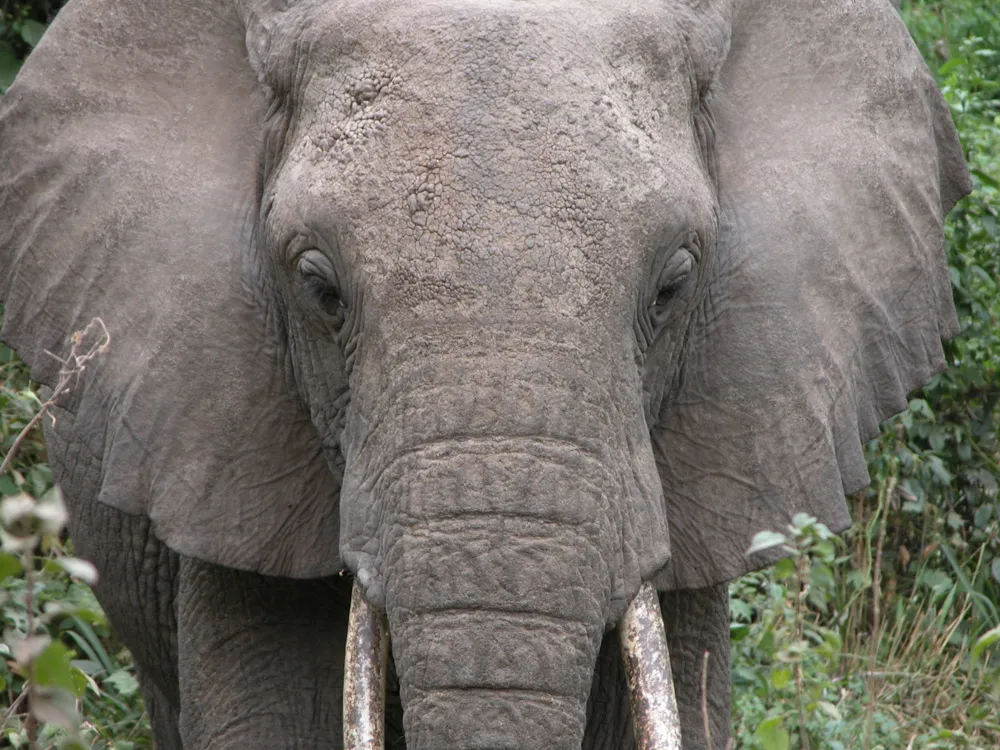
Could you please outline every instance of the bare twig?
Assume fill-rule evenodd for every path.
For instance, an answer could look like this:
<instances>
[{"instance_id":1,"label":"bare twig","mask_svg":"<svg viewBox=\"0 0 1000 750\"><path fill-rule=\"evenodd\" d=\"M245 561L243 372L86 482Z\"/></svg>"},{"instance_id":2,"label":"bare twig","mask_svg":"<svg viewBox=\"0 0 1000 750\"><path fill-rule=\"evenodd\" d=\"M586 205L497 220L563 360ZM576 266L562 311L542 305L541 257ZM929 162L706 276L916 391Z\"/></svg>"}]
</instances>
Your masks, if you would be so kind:
<instances>
[{"instance_id":1,"label":"bare twig","mask_svg":"<svg viewBox=\"0 0 1000 750\"><path fill-rule=\"evenodd\" d=\"M87 363L99 354L106 352L111 340L108 330L102 319L96 316L82 331L75 332L71 337L72 347L68 356L64 359L57 358L62 364L59 373L59 378L48 400L42 404L40 409L18 435L0 466L0 475L5 474L12 464L21 444L63 393L67 392L85 370ZM96 336L96 340L88 346L87 342Z\"/></svg>"},{"instance_id":2,"label":"bare twig","mask_svg":"<svg viewBox=\"0 0 1000 750\"><path fill-rule=\"evenodd\" d=\"M808 594L808 577L811 564L808 555L803 554L796 560L796 580L798 588L795 598L795 635L797 642L804 640L804 626L806 606L806 598ZM794 672L796 693L798 705L800 750L812 750L807 730L807 715L804 698L805 692L805 683L801 658L795 662Z\"/></svg>"},{"instance_id":3,"label":"bare twig","mask_svg":"<svg viewBox=\"0 0 1000 750\"><path fill-rule=\"evenodd\" d=\"M27 698L28 692L23 690L10 705L3 717L3 724L6 724L9 719L16 714L17 711Z\"/></svg>"},{"instance_id":4,"label":"bare twig","mask_svg":"<svg viewBox=\"0 0 1000 750\"><path fill-rule=\"evenodd\" d=\"M874 674L877 661L879 641L881 637L881 569L887 522L886 517L897 483L897 477L892 473L884 487L880 488L878 506L875 517L877 524L874 529L877 533L872 575L872 620L868 672ZM876 700L876 687L873 680L868 679L868 704L866 712L864 750L870 750L872 743L873 722Z\"/></svg>"},{"instance_id":5,"label":"bare twig","mask_svg":"<svg viewBox=\"0 0 1000 750\"><path fill-rule=\"evenodd\" d=\"M701 677L701 706L707 750L713 750L713 744L711 736L708 708L708 695L707 691L708 683L708 670L710 657L710 653L707 649L703 655L703 661Z\"/></svg>"}]
</instances>

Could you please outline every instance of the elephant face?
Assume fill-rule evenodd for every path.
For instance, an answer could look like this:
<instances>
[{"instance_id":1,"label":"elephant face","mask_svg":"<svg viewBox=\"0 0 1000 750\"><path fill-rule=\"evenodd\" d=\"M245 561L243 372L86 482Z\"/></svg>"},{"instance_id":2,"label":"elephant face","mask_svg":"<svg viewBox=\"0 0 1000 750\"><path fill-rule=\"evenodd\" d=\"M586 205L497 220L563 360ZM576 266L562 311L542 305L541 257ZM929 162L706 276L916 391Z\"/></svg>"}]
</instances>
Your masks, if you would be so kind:
<instances>
[{"instance_id":1,"label":"elephant face","mask_svg":"<svg viewBox=\"0 0 1000 750\"><path fill-rule=\"evenodd\" d=\"M849 523L842 494L868 483L861 443L943 364L940 340L956 330L940 234L943 215L969 184L949 115L892 7L874 0L806 7L794 2L451 2L149 3L137 8L111 0L77 0L64 11L0 106L0 158L20 168L0 174L0 293L5 305L4 336L49 384L58 367L45 355L96 314L104 318L115 344L71 398L75 441L97 458L101 503L151 519L157 536L184 556L269 575L306 578L353 570L370 603L387 611L411 743L431 747L528 747L544 736L578 747L597 649L645 581L663 590L715 585L774 559L744 554L752 535L806 510L837 531Z\"/></svg>"},{"instance_id":2,"label":"elephant face","mask_svg":"<svg viewBox=\"0 0 1000 750\"><path fill-rule=\"evenodd\" d=\"M268 284L277 288L293 367L318 432L347 469L341 492L342 552L378 604L384 603L384 559L415 518L477 514L598 527L587 533L584 559L601 571L602 590L594 603L602 621L620 614L641 580L664 566L669 555L662 496L648 436L657 385L670 380L687 323L705 287L716 228L715 192L705 149L691 107L702 72L672 20L607 8L567 24L568 8L555 4L526 15L520 10L365 5L307 14L308 40L274 47L261 63L265 70L304 70L296 107L270 126L286 135L264 139L277 153L264 176L259 250L269 266ZM428 461L445 465L449 491L409 486L429 473ZM350 393L349 406L330 416L331 393ZM501 451L513 462L500 471L492 465ZM302 48L325 51L301 60ZM565 544L553 545L554 567Z\"/></svg>"}]
</instances>

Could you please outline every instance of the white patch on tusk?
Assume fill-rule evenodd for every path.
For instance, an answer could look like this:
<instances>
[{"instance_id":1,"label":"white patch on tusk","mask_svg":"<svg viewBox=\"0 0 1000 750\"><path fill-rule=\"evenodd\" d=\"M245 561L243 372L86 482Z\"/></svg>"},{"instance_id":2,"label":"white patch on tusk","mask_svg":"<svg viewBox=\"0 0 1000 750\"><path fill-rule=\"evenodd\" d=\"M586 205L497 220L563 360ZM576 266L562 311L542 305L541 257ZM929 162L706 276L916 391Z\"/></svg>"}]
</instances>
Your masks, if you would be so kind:
<instances>
[{"instance_id":1,"label":"white patch on tusk","mask_svg":"<svg viewBox=\"0 0 1000 750\"><path fill-rule=\"evenodd\" d=\"M626 672L637 750L681 750L681 737L679 715L673 684L667 643L657 593L651 584L647 582L642 585L618 626L622 655Z\"/></svg>"},{"instance_id":2,"label":"white patch on tusk","mask_svg":"<svg viewBox=\"0 0 1000 750\"><path fill-rule=\"evenodd\" d=\"M346 648L343 693L343 737L345 750L384 750L385 699L389 634L385 616L364 599L359 583L356 579L353 586Z\"/></svg>"}]
</instances>

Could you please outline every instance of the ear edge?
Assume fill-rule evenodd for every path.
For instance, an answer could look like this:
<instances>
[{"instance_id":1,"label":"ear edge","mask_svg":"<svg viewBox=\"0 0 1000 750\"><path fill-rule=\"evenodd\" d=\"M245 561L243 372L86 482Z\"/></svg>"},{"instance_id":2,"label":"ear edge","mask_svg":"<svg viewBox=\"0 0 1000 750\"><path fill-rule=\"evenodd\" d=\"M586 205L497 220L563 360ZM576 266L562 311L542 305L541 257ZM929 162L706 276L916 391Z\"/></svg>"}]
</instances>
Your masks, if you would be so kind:
<instances>
[{"instance_id":1,"label":"ear edge","mask_svg":"<svg viewBox=\"0 0 1000 750\"><path fill-rule=\"evenodd\" d=\"M896 261L911 271L923 264L915 258L933 258L919 288L933 299L930 310L919 310L912 328L905 325L906 313L899 319L885 318L887 326L859 348L860 365L841 360L826 376L844 392L824 406L804 389L798 408L820 432L811 436L807 457L799 454L803 447L790 439L784 469L788 472L813 471L818 485L795 488L795 479L768 491L769 470L753 478L770 460L750 436L733 434L740 443L730 463L713 457L697 470L732 479L706 480L688 467L699 448L682 446L680 459L671 458L665 435L673 439L692 429L703 437L722 423L719 413L744 409L744 399L731 396L745 386L747 378L714 378L708 386L690 389L704 371L681 378L688 383L679 400L661 411L661 449L658 456L671 525L672 560L659 581L661 588L686 588L720 583L781 558L780 552L745 555L752 532L768 528L782 532L795 510L810 512L837 533L851 526L844 497L867 486L870 479L864 457L864 443L878 433L880 421L907 408L907 395L947 367L941 343L959 331L944 261L941 218L971 186L949 111L893 10L862 0L847 8L823 8L803 21L801 6L789 29L807 30L818 20L834 29L844 25L837 15L855 13L860 17L885 18L900 39L889 38L882 46L888 56L914 68L889 81L904 82L913 96L926 106L928 151L935 153L926 175L914 176L920 187L904 184L898 195L914 202L918 217L923 206L934 216L911 231L920 239L908 252L912 261ZM795 14L794 3L745 1L739 15L766 31L786 27L768 17ZM789 354L809 350L809 339L785 338L779 333L759 337L757 347L747 345L745 352L766 351L768 347L785 345ZM745 57L777 48L763 40L735 39L732 46ZM775 107L782 104L773 98L739 89L736 100ZM716 88L717 104L729 105L731 77ZM786 365L780 355L766 360L772 365L814 373L810 364ZM871 309L892 311L894 293L878 299ZM835 44L845 56L864 37ZM745 523L711 523L736 512ZM704 355L721 368L726 362L711 351ZM912 143L902 144L897 158L911 154ZM892 160L894 148L872 145ZM863 144L871 135L864 130L856 141ZM907 135L920 137L921 126L914 127ZM866 268L863 262L850 268L853 273ZM754 423L747 421L742 428L752 433ZM741 124L753 119L740 111ZM908 236L902 223L897 238ZM765 250L769 243L761 241L756 249ZM813 112L809 117L822 120L822 113ZM716 451L730 450L730 446L718 445ZM716 117L720 131L727 127ZM794 202L795 194L781 198ZM890 128L872 131L894 133ZM766 274L759 279L767 286Z\"/></svg>"}]
</instances>

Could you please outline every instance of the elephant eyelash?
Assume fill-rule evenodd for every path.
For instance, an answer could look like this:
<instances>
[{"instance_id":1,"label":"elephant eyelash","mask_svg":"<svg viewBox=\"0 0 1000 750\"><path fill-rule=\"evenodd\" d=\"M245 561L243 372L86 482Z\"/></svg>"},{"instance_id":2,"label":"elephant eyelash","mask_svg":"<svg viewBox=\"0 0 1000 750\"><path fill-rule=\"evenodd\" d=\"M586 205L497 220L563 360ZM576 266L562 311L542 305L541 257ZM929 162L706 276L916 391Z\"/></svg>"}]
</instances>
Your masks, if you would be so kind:
<instances>
[{"instance_id":1,"label":"elephant eyelash","mask_svg":"<svg viewBox=\"0 0 1000 750\"><path fill-rule=\"evenodd\" d=\"M336 279L335 268L328 258L315 248L309 248L299 253L294 263L299 279L299 284L306 302L310 307L316 308L339 329L346 317L347 306Z\"/></svg>"},{"instance_id":2,"label":"elephant eyelash","mask_svg":"<svg viewBox=\"0 0 1000 750\"><path fill-rule=\"evenodd\" d=\"M660 268L655 284L655 294L644 314L648 327L646 338L647 345L654 340L674 313L674 300L678 297L694 274L694 270L701 259L701 249L698 235L692 231L676 250L671 253Z\"/></svg>"},{"instance_id":3,"label":"elephant eyelash","mask_svg":"<svg viewBox=\"0 0 1000 750\"><path fill-rule=\"evenodd\" d=\"M303 276L303 285L310 298L314 300L327 315L341 315L346 308L346 304L336 286L320 274L306 272Z\"/></svg>"}]
</instances>

